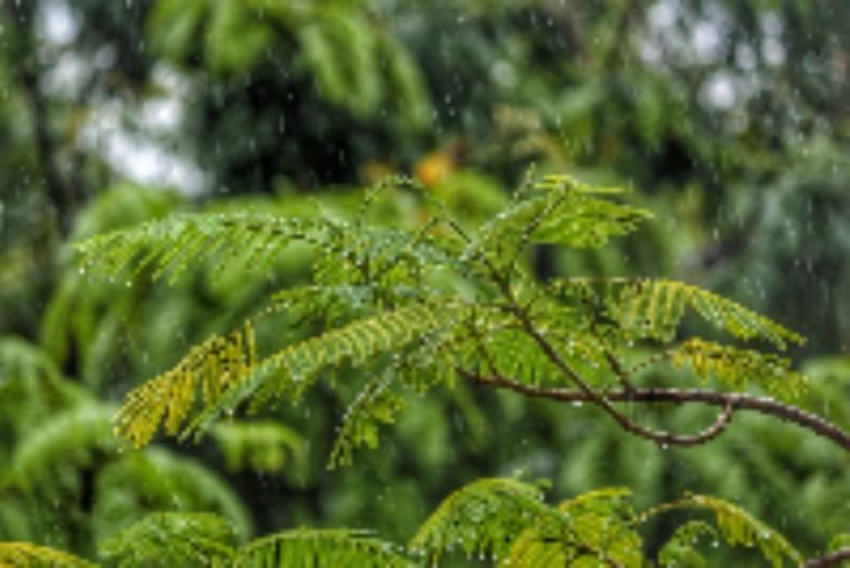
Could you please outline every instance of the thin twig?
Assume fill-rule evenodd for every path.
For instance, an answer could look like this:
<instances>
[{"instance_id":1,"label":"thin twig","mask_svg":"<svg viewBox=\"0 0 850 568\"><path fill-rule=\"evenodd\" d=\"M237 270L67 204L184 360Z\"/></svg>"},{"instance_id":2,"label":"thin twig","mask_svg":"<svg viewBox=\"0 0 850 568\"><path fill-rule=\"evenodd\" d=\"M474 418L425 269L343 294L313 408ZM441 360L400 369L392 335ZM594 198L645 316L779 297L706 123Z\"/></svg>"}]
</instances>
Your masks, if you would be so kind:
<instances>
[{"instance_id":1,"label":"thin twig","mask_svg":"<svg viewBox=\"0 0 850 568\"><path fill-rule=\"evenodd\" d=\"M686 389L655 387L635 388L633 392L621 391L606 392L606 400L613 402L666 403L681 405L689 403L698 403L731 408L732 412L743 410L755 411L761 414L773 416L783 421L793 423L821 437L831 440L846 450L850 452L850 433L814 414L770 398L743 393L720 392L700 389ZM566 402L593 402L593 399L581 390L557 388L545 388L521 383L500 375L484 376L465 370L459 370L460 374L470 381L493 387L511 390L528 396Z\"/></svg>"}]
</instances>

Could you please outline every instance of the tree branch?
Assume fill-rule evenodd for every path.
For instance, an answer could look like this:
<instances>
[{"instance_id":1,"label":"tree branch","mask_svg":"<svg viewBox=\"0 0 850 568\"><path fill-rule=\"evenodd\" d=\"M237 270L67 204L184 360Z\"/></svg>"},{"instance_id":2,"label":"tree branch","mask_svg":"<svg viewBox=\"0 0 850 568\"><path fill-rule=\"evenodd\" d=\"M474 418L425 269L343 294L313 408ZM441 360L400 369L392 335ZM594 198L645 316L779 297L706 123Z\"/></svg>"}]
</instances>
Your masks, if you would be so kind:
<instances>
[{"instance_id":1,"label":"tree branch","mask_svg":"<svg viewBox=\"0 0 850 568\"><path fill-rule=\"evenodd\" d=\"M775 417L783 421L795 424L821 437L831 440L846 450L850 452L850 434L838 426L814 414L770 398L743 393L720 392L698 389L686 389L655 387L636 388L632 391L615 391L606 393L605 398L612 402L669 403L680 405L691 403L698 403L724 407L732 413L739 410L748 410ZM484 376L460 368L460 375L473 382L492 387L511 390L532 397L568 402L594 402L593 398L580 390L557 388L547 388L524 384L500 375ZM728 421L714 434L718 434L728 425ZM719 425L722 415L715 424L703 433Z\"/></svg>"},{"instance_id":2,"label":"tree branch","mask_svg":"<svg viewBox=\"0 0 850 568\"><path fill-rule=\"evenodd\" d=\"M839 564L841 562L850 560L850 548L843 548L821 556L807 560L802 566L804 568L820 568Z\"/></svg>"},{"instance_id":3,"label":"tree branch","mask_svg":"<svg viewBox=\"0 0 850 568\"><path fill-rule=\"evenodd\" d=\"M581 393L587 400L601 408L627 431L638 436L654 442L663 448L672 445L690 446L702 444L722 433L731 420L732 410L729 405L717 419L713 425L694 435L678 435L645 427L635 422L615 407L608 395L597 392L572 368L565 362L551 344L540 333L533 325L529 316L517 307L516 314L527 333L534 339L542 350L567 378L579 387ZM630 395L631 391L627 389L623 394L626 400L631 400Z\"/></svg>"}]
</instances>

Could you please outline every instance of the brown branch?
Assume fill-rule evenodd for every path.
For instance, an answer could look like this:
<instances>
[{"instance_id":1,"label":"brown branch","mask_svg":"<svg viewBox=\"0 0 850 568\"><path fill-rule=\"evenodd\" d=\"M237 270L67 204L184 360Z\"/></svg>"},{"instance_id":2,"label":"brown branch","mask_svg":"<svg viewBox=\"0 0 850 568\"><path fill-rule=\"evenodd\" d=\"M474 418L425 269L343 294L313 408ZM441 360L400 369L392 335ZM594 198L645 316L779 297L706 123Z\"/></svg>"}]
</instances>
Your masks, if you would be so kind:
<instances>
[{"instance_id":1,"label":"brown branch","mask_svg":"<svg viewBox=\"0 0 850 568\"><path fill-rule=\"evenodd\" d=\"M589 402L598 406L613 418L625 430L635 435L654 442L663 447L674 445L688 446L701 444L719 435L728 425L731 419L732 412L731 408L726 408L713 425L706 429L694 435L678 435L645 427L633 421L614 406L606 394L602 394L593 389L577 372L564 361L556 350L534 326L528 314L517 308L514 312L529 336L531 336L546 355L570 381L576 385ZM631 399L629 389L624 392L627 400Z\"/></svg>"},{"instance_id":2,"label":"brown branch","mask_svg":"<svg viewBox=\"0 0 850 568\"><path fill-rule=\"evenodd\" d=\"M844 561L850 560L850 548L843 548L821 556L807 560L802 566L804 568L818 568L836 565Z\"/></svg>"},{"instance_id":3,"label":"brown branch","mask_svg":"<svg viewBox=\"0 0 850 568\"><path fill-rule=\"evenodd\" d=\"M730 409L732 413L739 410L748 410L775 417L785 422L793 423L821 437L831 440L846 450L850 452L850 434L838 426L814 414L773 399L745 393L720 392L698 389L687 389L652 387L635 388L633 392L623 391L608 392L605 396L609 402L669 403L680 405L690 403L698 403L724 407ZM568 402L593 402L593 398L580 390L557 388L547 388L524 384L500 375L484 376L465 370L459 370L460 374L470 381L492 387L507 389L532 397Z\"/></svg>"}]
</instances>

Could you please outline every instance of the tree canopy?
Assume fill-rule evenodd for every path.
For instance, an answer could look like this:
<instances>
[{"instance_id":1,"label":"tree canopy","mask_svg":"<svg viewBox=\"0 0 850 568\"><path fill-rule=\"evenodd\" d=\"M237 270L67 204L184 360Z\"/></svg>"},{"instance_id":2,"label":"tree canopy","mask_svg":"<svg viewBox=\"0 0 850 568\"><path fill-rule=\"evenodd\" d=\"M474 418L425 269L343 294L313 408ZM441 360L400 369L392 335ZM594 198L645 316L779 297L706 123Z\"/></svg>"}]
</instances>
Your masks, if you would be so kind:
<instances>
[{"instance_id":1,"label":"tree canopy","mask_svg":"<svg viewBox=\"0 0 850 568\"><path fill-rule=\"evenodd\" d=\"M0 4L0 565L145 565L475 564L480 556L511 565L626 565L835 564L850 555L848 306L850 74L850 7L802 1L650 1L453 0L444 2L220 0L30 1Z\"/></svg>"}]
</instances>

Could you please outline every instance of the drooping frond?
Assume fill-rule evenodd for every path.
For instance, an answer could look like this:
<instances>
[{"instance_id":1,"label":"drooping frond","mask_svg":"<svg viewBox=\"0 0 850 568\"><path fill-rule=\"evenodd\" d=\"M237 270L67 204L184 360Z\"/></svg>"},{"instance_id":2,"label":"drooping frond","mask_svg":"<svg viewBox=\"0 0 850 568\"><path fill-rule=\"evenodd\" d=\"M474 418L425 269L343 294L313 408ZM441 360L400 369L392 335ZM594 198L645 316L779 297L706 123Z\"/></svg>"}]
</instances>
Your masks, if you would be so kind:
<instances>
[{"instance_id":1,"label":"drooping frond","mask_svg":"<svg viewBox=\"0 0 850 568\"><path fill-rule=\"evenodd\" d=\"M115 451L118 445L110 433L110 421L113 409L99 403L85 402L60 413L45 422L40 428L34 429L21 441L12 459L11 468L19 483L23 486L37 485L46 480L59 481L67 478L56 473L56 468L74 467L78 463L85 464L92 461L96 453L101 452L107 453ZM54 483L41 484L52 487Z\"/></svg>"},{"instance_id":2,"label":"drooping frond","mask_svg":"<svg viewBox=\"0 0 850 568\"><path fill-rule=\"evenodd\" d=\"M553 285L553 290L567 297L587 303L596 301L606 314L615 321L622 332L633 338L650 338L666 342L672 340L687 308L693 309L699 316L719 329L743 340L762 339L770 342L780 349L785 349L788 343L801 344L804 340L801 336L777 323L734 302L701 288L678 281L622 278L597 280L576 278L560 280Z\"/></svg>"},{"instance_id":3,"label":"drooping frond","mask_svg":"<svg viewBox=\"0 0 850 568\"><path fill-rule=\"evenodd\" d=\"M378 377L361 390L356 399L349 405L329 458L329 468L351 465L353 461L353 451L365 447L374 450L378 445L378 430L380 424L393 424L396 415L404 409L404 400L390 389L392 375Z\"/></svg>"},{"instance_id":4,"label":"drooping frond","mask_svg":"<svg viewBox=\"0 0 850 568\"><path fill-rule=\"evenodd\" d=\"M147 443L164 420L166 433L185 435L204 432L221 414L232 413L241 402L253 397L252 405L256 409L283 395L290 395L296 400L312 385L318 373L327 368L348 361L355 366L362 366L384 353L395 351L424 336L449 324L460 307L448 304L429 305L412 304L358 320L292 345L259 361L254 347L253 328L248 324L226 336L214 336L195 348L173 369L140 386L130 393L116 417L116 432L138 447ZM185 428L180 429L195 409L197 418ZM200 404L196 399L199 385L202 393Z\"/></svg>"},{"instance_id":5,"label":"drooping frond","mask_svg":"<svg viewBox=\"0 0 850 568\"><path fill-rule=\"evenodd\" d=\"M194 459L177 454L160 447L150 447L138 452L126 452L103 468L98 477L98 484L109 490L109 497L99 505L99 532L101 539L112 537L117 531L128 527L130 521L150 513L165 511L204 511L218 514L227 520L240 542L245 540L252 532L251 518L244 504L228 482L217 473Z\"/></svg>"},{"instance_id":6,"label":"drooping frond","mask_svg":"<svg viewBox=\"0 0 850 568\"><path fill-rule=\"evenodd\" d=\"M76 244L81 270L114 276L128 269L136 273L149 269L155 280L168 274L172 283L191 264L197 264L207 259L216 259L218 270L265 271L281 256L282 252L296 242L312 245L319 258L316 262L316 281L324 285L350 282L368 267L372 272L385 274L400 266L409 273L415 273L429 265L444 264L460 268L459 260L445 248L448 240L434 238L427 225L418 231L376 226L355 226L341 219L320 216L296 217L256 213L198 213L176 215L142 224L136 227L95 236Z\"/></svg>"},{"instance_id":7,"label":"drooping frond","mask_svg":"<svg viewBox=\"0 0 850 568\"><path fill-rule=\"evenodd\" d=\"M566 175L550 175L531 185L524 191L516 195L512 204L478 231L474 246L484 248L496 253L515 251L526 244L539 243L559 244L576 248L591 248L603 246L610 238L630 233L636 229L640 222L652 216L647 210L615 202L607 197L623 193L622 189L593 187Z\"/></svg>"},{"instance_id":8,"label":"drooping frond","mask_svg":"<svg viewBox=\"0 0 850 568\"><path fill-rule=\"evenodd\" d=\"M316 250L321 254L315 263L314 280L321 285L335 285L343 283L376 284L401 281L416 285L413 289L421 287L424 273L440 268L450 268L458 274L466 274L468 267L457 253L457 242L445 235L437 235L432 223L427 223L415 230L334 221L326 223Z\"/></svg>"},{"instance_id":9,"label":"drooping frond","mask_svg":"<svg viewBox=\"0 0 850 568\"><path fill-rule=\"evenodd\" d=\"M236 265L241 269L262 269L270 265L283 250L297 240L309 240L319 226L319 221L260 214L221 213L217 214L185 214L148 222L136 227L96 236L77 244L77 249L82 257L81 270L93 269L101 273L115 275L131 267L137 272L146 269L151 269L155 280L170 272L172 281L191 263L215 255L223 265Z\"/></svg>"},{"instance_id":10,"label":"drooping frond","mask_svg":"<svg viewBox=\"0 0 850 568\"><path fill-rule=\"evenodd\" d=\"M715 516L716 523L722 536L728 544L749 547L758 546L765 558L776 568L782 568L785 559L791 560L796 565L802 563L803 557L783 536L774 529L755 518L738 506L715 497L690 494L677 501L661 505L644 513L641 517L641 521L662 512L677 509L699 509L711 511Z\"/></svg>"},{"instance_id":11,"label":"drooping frond","mask_svg":"<svg viewBox=\"0 0 850 568\"><path fill-rule=\"evenodd\" d=\"M676 367L687 366L691 368L700 380L706 381L711 377L733 390L743 391L752 380L772 396L787 399L799 398L806 387L806 376L791 369L791 360L774 355L722 345L696 338L692 338L668 352L667 356Z\"/></svg>"},{"instance_id":12,"label":"drooping frond","mask_svg":"<svg viewBox=\"0 0 850 568\"><path fill-rule=\"evenodd\" d=\"M30 342L13 336L0 339L0 430L8 429L23 435L29 432L33 423L37 423L46 415L81 401L85 395L78 385L64 378L49 356ZM4 444L0 441L0 453L4 448Z\"/></svg>"},{"instance_id":13,"label":"drooping frond","mask_svg":"<svg viewBox=\"0 0 850 568\"><path fill-rule=\"evenodd\" d=\"M373 537L368 533L363 531L339 529L322 530L298 529L282 532L255 540L238 550L233 564L236 568L263 566L296 566L300 568L309 568L353 566L367 568L406 568L413 564L398 551L396 546Z\"/></svg>"},{"instance_id":14,"label":"drooping frond","mask_svg":"<svg viewBox=\"0 0 850 568\"><path fill-rule=\"evenodd\" d=\"M413 551L427 555L436 566L443 553L459 548L469 556L491 555L495 558L505 558L515 540L525 529L534 529L538 535L549 536L558 534L565 520L560 513L542 502L542 492L539 487L513 479L483 479L474 482L456 491L443 501L440 505L422 525L408 545Z\"/></svg>"},{"instance_id":15,"label":"drooping frond","mask_svg":"<svg viewBox=\"0 0 850 568\"><path fill-rule=\"evenodd\" d=\"M239 422L227 422L216 424L212 430L212 435L224 455L226 468L231 471L251 470L269 473L280 473L291 463L294 468L300 471L306 463L306 446L304 438L296 431L279 422L268 420L263 421Z\"/></svg>"},{"instance_id":16,"label":"drooping frond","mask_svg":"<svg viewBox=\"0 0 850 568\"><path fill-rule=\"evenodd\" d=\"M29 382L43 379L54 380L60 378L60 373L51 359L36 347L23 339L12 336L0 337L0 388L4 388L11 380L20 379Z\"/></svg>"},{"instance_id":17,"label":"drooping frond","mask_svg":"<svg viewBox=\"0 0 850 568\"><path fill-rule=\"evenodd\" d=\"M229 566L234 553L233 544L235 538L233 529L225 519L215 514L186 512L164 512L151 514L100 544L100 556L112 563L122 567L149 566L201 566L220 567Z\"/></svg>"},{"instance_id":18,"label":"drooping frond","mask_svg":"<svg viewBox=\"0 0 850 568\"><path fill-rule=\"evenodd\" d=\"M708 562L695 546L701 537L712 538L715 543L720 536L714 527L702 521L689 521L677 528L673 534L662 547L658 555L658 564L663 568L673 568L681 566L687 566L695 568L708 568Z\"/></svg>"},{"instance_id":19,"label":"drooping frond","mask_svg":"<svg viewBox=\"0 0 850 568\"><path fill-rule=\"evenodd\" d=\"M68 553L47 547L37 545L27 542L0 542L0 566L18 567L45 566L61 568L97 568L96 564Z\"/></svg>"},{"instance_id":20,"label":"drooping frond","mask_svg":"<svg viewBox=\"0 0 850 568\"><path fill-rule=\"evenodd\" d=\"M123 405L115 417L115 432L137 447L145 445L153 436L161 421L164 421L166 432L173 435L178 432L185 419L196 403L196 392L200 387L203 407L212 406L225 391L244 379L255 366L257 360L253 328L249 323L225 336L214 335L201 344L191 349L177 366L136 388L128 394Z\"/></svg>"},{"instance_id":21,"label":"drooping frond","mask_svg":"<svg viewBox=\"0 0 850 568\"><path fill-rule=\"evenodd\" d=\"M574 555L567 556L572 549L557 539L541 539L534 529L525 529L515 539L507 555L499 561L499 566L503 568L534 568L538 566L568 566L571 559L575 560Z\"/></svg>"},{"instance_id":22,"label":"drooping frond","mask_svg":"<svg viewBox=\"0 0 850 568\"><path fill-rule=\"evenodd\" d=\"M585 493L571 500L561 503L557 508L566 520L559 534L542 534L535 528L529 528L522 532L514 542L501 565L528 568L539 566L598 566L613 565L633 567L641 567L642 559L641 550L642 542L640 537L631 525L633 514L629 500L630 491L619 488L609 488Z\"/></svg>"},{"instance_id":23,"label":"drooping frond","mask_svg":"<svg viewBox=\"0 0 850 568\"><path fill-rule=\"evenodd\" d=\"M241 401L253 396L252 408L257 409L284 395L297 401L313 384L317 376L322 370L347 362L356 367L373 363L381 355L399 351L414 342L421 341L430 334L451 326L452 322L466 312L466 306L454 303L421 304L415 303L355 321L287 347L263 360L246 379L226 393L220 401L203 413L190 428L201 433L210 421L223 413L232 412Z\"/></svg>"},{"instance_id":24,"label":"drooping frond","mask_svg":"<svg viewBox=\"0 0 850 568\"><path fill-rule=\"evenodd\" d=\"M580 547L576 547L578 555L582 553L581 547L586 548L585 555L590 551L596 551L603 560L613 560L625 566L640 566L642 561L641 551L642 539L632 525L634 514L631 502L631 493L628 489L613 487L586 492L572 499L561 503L557 509L571 518L571 528Z\"/></svg>"}]
</instances>

